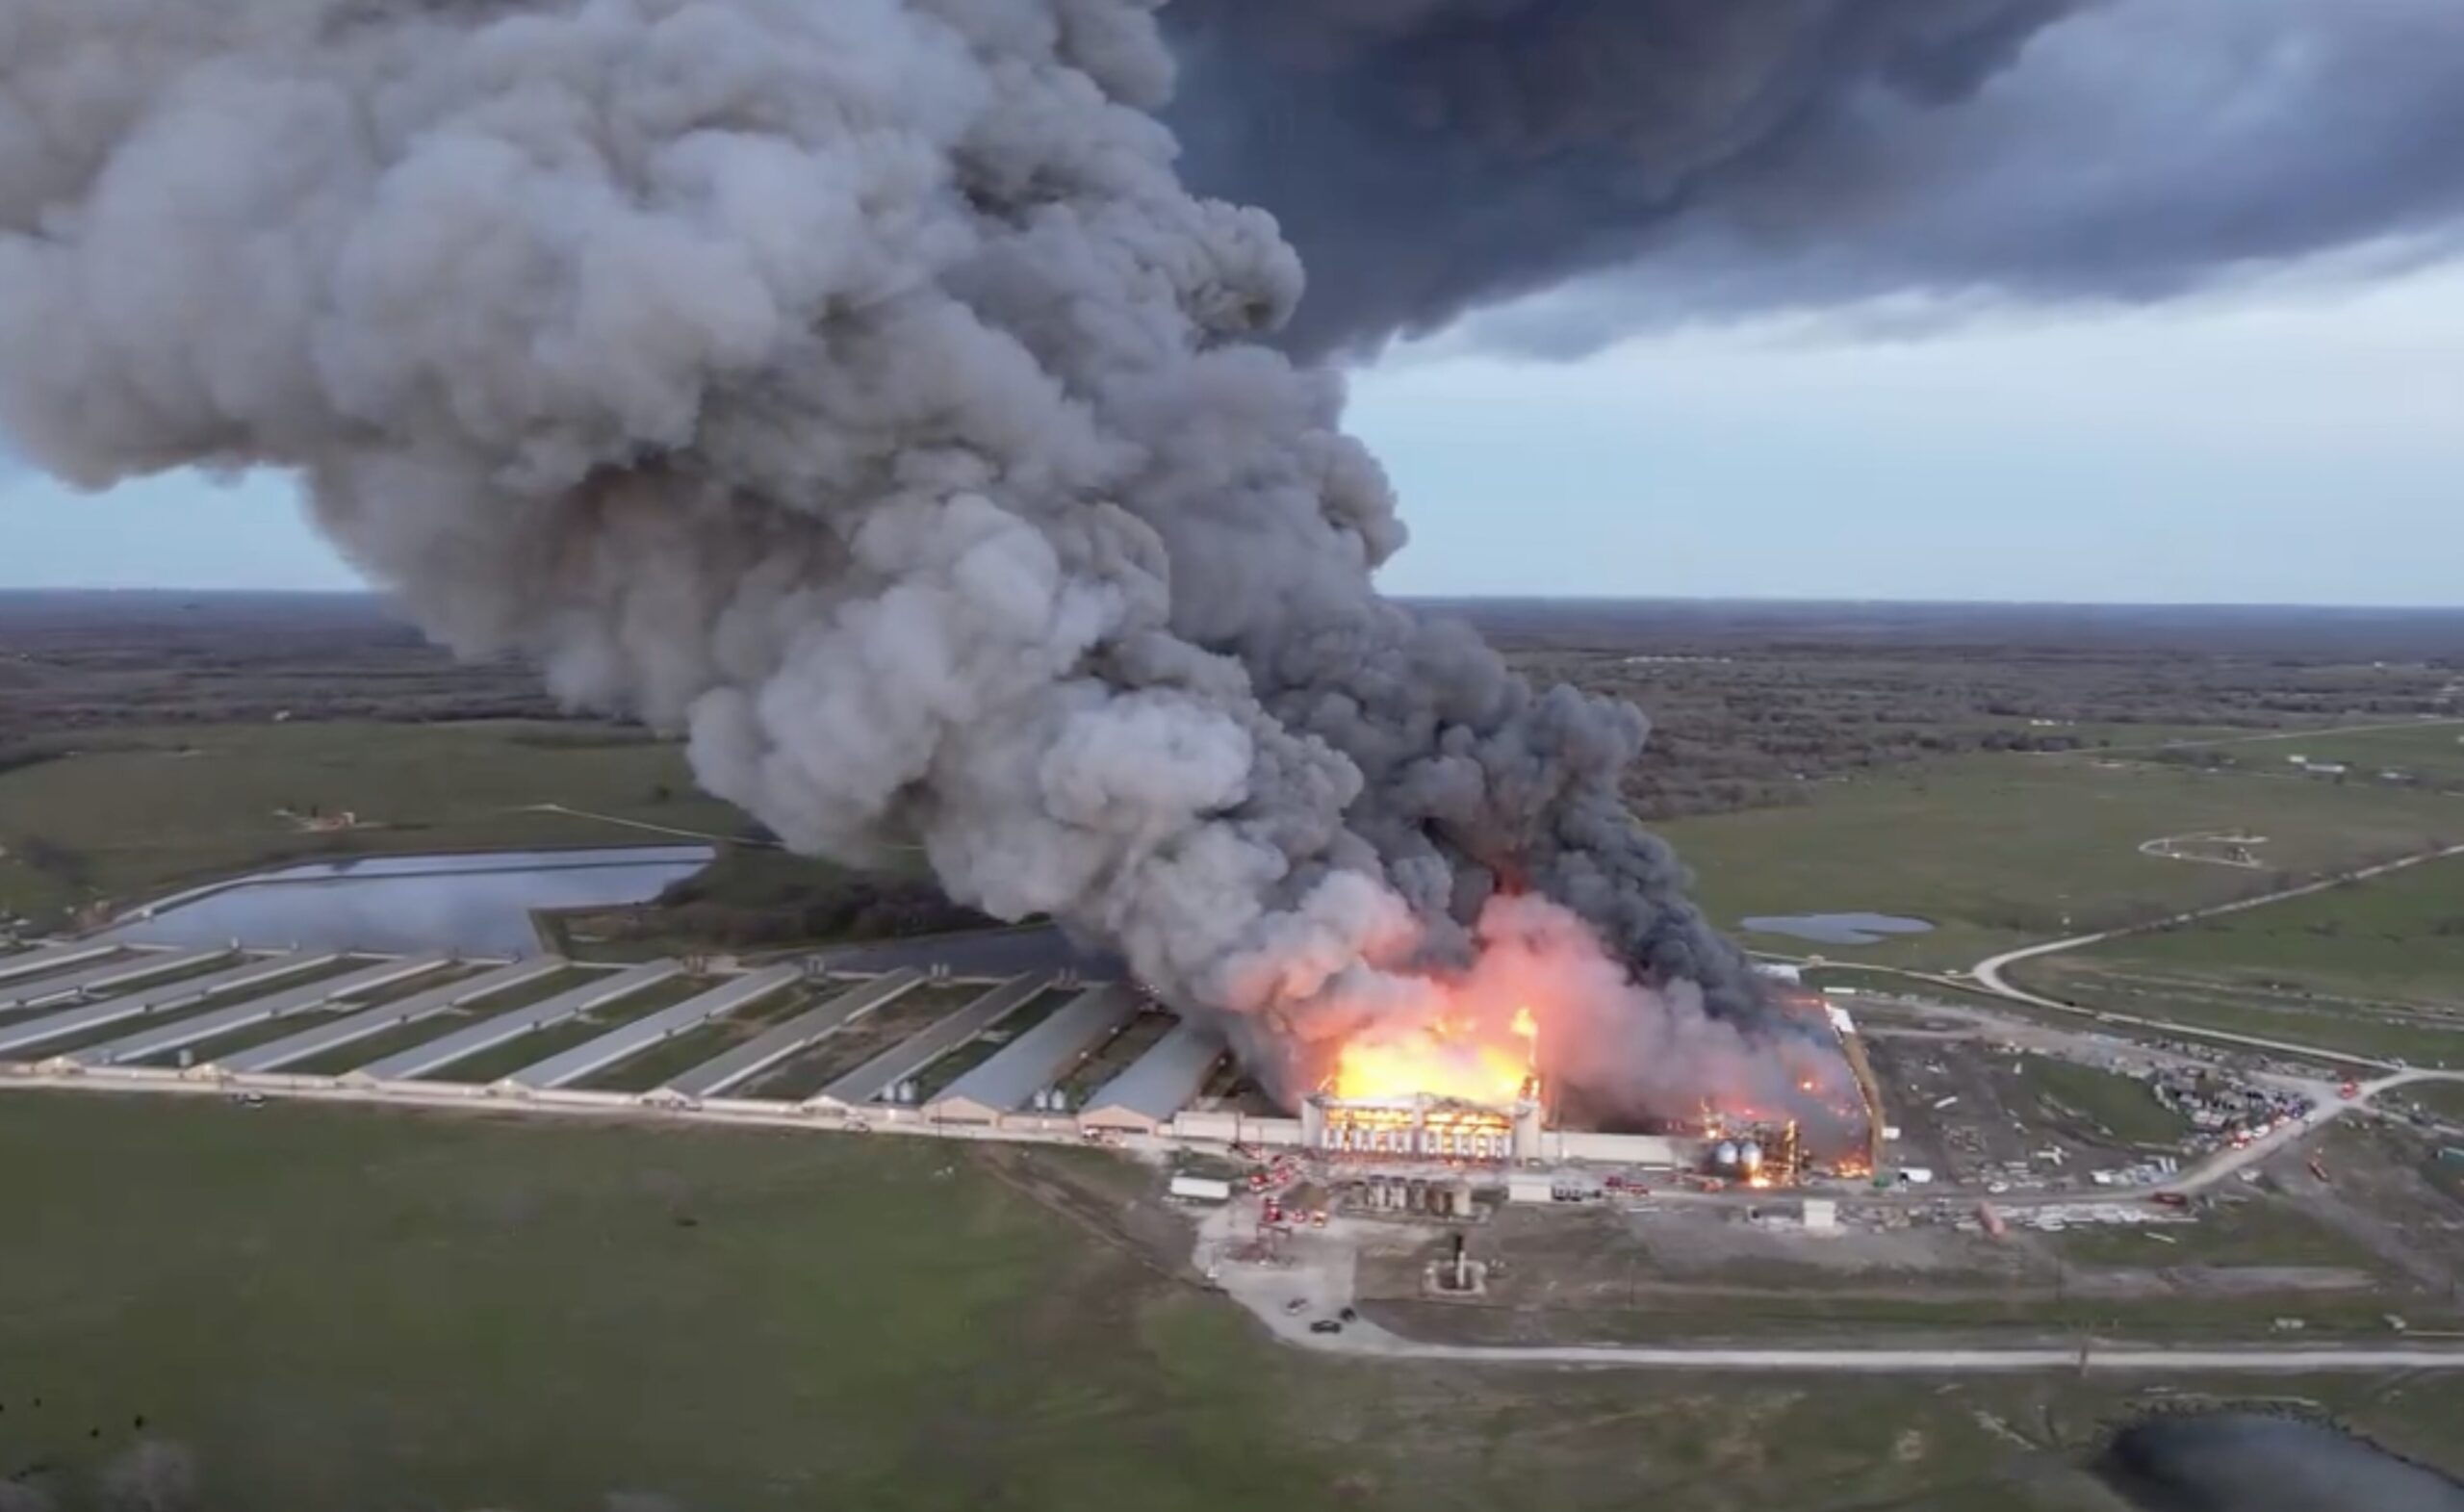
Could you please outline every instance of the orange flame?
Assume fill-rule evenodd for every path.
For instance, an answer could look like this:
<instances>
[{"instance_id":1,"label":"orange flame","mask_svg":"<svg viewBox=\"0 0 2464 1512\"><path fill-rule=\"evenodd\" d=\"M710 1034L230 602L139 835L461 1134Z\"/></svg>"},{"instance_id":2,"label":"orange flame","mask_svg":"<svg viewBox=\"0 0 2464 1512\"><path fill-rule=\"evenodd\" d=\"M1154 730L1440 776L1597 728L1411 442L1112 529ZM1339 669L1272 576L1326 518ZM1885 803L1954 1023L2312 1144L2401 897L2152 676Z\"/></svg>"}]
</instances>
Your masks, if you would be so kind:
<instances>
[{"instance_id":1,"label":"orange flame","mask_svg":"<svg viewBox=\"0 0 2464 1512\"><path fill-rule=\"evenodd\" d=\"M1537 1023L1527 1007L1518 1010L1511 1026L1512 1034L1526 1042L1520 1050L1479 1039L1475 1025L1446 1022L1394 1036L1349 1041L1340 1048L1330 1089L1343 1100L1379 1100L1426 1094L1494 1105L1510 1104L1525 1095L1536 1056Z\"/></svg>"}]
</instances>

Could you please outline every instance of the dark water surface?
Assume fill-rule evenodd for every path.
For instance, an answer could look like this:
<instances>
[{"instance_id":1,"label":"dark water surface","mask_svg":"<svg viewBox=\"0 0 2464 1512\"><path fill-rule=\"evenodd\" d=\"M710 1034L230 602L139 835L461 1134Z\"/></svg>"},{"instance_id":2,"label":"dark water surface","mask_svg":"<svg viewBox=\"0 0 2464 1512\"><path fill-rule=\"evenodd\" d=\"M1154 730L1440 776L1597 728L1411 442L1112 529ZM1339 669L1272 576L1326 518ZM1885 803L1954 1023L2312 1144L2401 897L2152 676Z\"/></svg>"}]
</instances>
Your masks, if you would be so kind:
<instances>
[{"instance_id":1,"label":"dark water surface","mask_svg":"<svg viewBox=\"0 0 2464 1512\"><path fill-rule=\"evenodd\" d=\"M2406 1462L2323 1423L2251 1412L2161 1418L2122 1431L2093 1468L2099 1478L2136 1506L2150 1512L2464 1512L2464 1484L2429 1469Z\"/></svg>"},{"instance_id":2,"label":"dark water surface","mask_svg":"<svg viewBox=\"0 0 2464 1512\"><path fill-rule=\"evenodd\" d=\"M646 901L706 865L714 852L706 846L666 846L577 851L378 858L291 866L163 901L145 917L121 924L104 937L129 942L205 947L235 941L254 947L521 957L542 953L530 916L533 910L606 907Z\"/></svg>"},{"instance_id":3,"label":"dark water surface","mask_svg":"<svg viewBox=\"0 0 2464 1512\"><path fill-rule=\"evenodd\" d=\"M1887 935L1930 933L1935 926L1925 920L1868 912L1847 912L1784 916L1750 917L1741 921L1740 928L1751 933L1785 935L1818 943L1847 945L1880 944Z\"/></svg>"}]
</instances>

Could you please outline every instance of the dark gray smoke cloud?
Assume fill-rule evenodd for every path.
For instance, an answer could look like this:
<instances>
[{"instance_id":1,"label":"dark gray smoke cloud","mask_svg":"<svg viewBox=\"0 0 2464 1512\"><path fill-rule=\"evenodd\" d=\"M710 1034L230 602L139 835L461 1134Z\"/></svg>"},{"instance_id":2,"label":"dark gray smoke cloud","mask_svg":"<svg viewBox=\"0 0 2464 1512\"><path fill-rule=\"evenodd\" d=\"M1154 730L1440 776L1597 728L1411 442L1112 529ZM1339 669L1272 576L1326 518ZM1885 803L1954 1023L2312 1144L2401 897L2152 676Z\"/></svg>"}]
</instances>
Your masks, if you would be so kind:
<instances>
[{"instance_id":1,"label":"dark gray smoke cloud","mask_svg":"<svg viewBox=\"0 0 2464 1512\"><path fill-rule=\"evenodd\" d=\"M1188 146L1186 172L1196 188L1271 209L1310 268L1310 294L1285 340L1303 353L1373 346L1395 333L1427 332L1498 301L1578 282L1549 299L1475 327L1476 336L1548 351L1577 352L1640 327L1911 295L1940 301L2161 299L2238 274L2356 249L2386 261L2452 251L2464 198L2464 8L2444 0L1175 0L1167 13L1186 66L1171 118Z\"/></svg>"},{"instance_id":2,"label":"dark gray smoke cloud","mask_svg":"<svg viewBox=\"0 0 2464 1512\"><path fill-rule=\"evenodd\" d=\"M0 426L46 468L86 486L194 464L291 469L340 549L457 649L533 654L560 696L685 732L697 775L800 850L855 860L918 839L953 896L1004 918L1048 913L1118 948L1180 1007L1220 1014L1270 1069L1308 1061L1310 1041L1432 1015L1502 879L1577 909L1646 983L1622 1008L1664 1078L1689 1056L1732 1056L1758 1002L1738 954L1704 924L1672 855L1627 821L1617 788L1646 731L1632 708L1525 684L1466 628L1417 618L1376 597L1371 575L1405 539L1380 468L1341 427L1343 384L1259 343L1300 296L1301 266L1263 213L1190 194L1158 121L1173 68L1145 0L0 0Z\"/></svg>"}]
</instances>

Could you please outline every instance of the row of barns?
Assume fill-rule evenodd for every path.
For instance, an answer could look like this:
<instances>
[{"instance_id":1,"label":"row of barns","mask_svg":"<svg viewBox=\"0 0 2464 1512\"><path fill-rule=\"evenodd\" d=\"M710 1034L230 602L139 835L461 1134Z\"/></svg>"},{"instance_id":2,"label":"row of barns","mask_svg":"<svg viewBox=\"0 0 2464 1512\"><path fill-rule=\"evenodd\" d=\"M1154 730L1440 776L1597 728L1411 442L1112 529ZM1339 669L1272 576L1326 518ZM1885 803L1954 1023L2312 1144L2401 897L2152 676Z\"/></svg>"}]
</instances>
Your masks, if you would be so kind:
<instances>
[{"instance_id":1,"label":"row of barns","mask_svg":"<svg viewBox=\"0 0 2464 1512\"><path fill-rule=\"evenodd\" d=\"M1206 1028L1169 1018L1131 986L1044 974L962 984L920 968L861 977L825 975L806 961L711 971L670 959L607 968L553 959L475 963L442 956L382 960L327 953L147 949L72 942L0 957L0 1065L52 1077L169 1078L263 1090L384 1089L675 1112L794 1114L935 1127L952 1133L1142 1137L1279 1144L1298 1141L1298 1121L1245 1112L1220 1092L1230 1082L1223 1040ZM622 1072L700 1043L713 1053L629 1086ZM821 1085L777 1090L782 1067L827 1065ZM862 1043L862 1057L835 1065L825 1055L834 1044ZM876 1032L904 1006L911 1011L895 1037Z\"/></svg>"}]
</instances>

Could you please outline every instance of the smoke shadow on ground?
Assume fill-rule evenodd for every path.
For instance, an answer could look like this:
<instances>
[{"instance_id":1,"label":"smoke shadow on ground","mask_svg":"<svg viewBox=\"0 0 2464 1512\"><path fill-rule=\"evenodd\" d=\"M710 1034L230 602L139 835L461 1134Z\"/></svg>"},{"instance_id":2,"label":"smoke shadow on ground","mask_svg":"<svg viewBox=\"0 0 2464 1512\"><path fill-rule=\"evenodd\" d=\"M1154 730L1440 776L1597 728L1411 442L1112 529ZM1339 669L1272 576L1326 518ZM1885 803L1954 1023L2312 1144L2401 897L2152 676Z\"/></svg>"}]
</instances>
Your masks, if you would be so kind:
<instances>
[{"instance_id":1,"label":"smoke shadow on ground","mask_svg":"<svg viewBox=\"0 0 2464 1512\"><path fill-rule=\"evenodd\" d=\"M2325 1422L2253 1411L2160 1417L2123 1429L2091 1467L2092 1474L2133 1506L2151 1512L2464 1512L2464 1485L2434 1470L2406 1461Z\"/></svg>"}]
</instances>

